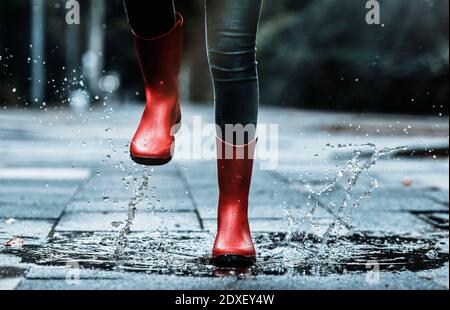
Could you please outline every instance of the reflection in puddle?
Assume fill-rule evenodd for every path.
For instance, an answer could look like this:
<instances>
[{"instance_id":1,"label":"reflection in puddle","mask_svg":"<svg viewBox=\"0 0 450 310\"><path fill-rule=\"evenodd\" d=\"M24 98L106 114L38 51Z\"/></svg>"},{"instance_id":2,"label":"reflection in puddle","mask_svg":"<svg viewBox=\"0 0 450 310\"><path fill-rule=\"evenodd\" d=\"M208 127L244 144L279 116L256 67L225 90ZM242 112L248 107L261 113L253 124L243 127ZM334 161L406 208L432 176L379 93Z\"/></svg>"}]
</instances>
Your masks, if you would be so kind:
<instances>
[{"instance_id":1,"label":"reflection in puddle","mask_svg":"<svg viewBox=\"0 0 450 310\"><path fill-rule=\"evenodd\" d=\"M209 233L158 233L148 234L132 233L127 236L128 244L124 253L127 258L119 263L114 259L115 233L96 233L71 233L57 234L43 246L26 246L22 249L7 249L8 253L20 256L24 262L47 266L63 266L70 262L77 261L82 268L129 272L139 272L155 274L200 277L222 277L231 276L239 278L262 275L317 275L324 276L332 274L367 272L367 263L375 261L380 265L380 271L416 271L440 268L448 261L448 236L437 236L431 239L405 236L372 236L354 235L329 238L324 253L316 251L322 246L322 239L313 236L297 235L288 240L285 233L265 233L255 234L256 246L259 252L257 264L253 268L236 270L218 269L211 265L209 254L213 239Z\"/></svg>"}]
</instances>

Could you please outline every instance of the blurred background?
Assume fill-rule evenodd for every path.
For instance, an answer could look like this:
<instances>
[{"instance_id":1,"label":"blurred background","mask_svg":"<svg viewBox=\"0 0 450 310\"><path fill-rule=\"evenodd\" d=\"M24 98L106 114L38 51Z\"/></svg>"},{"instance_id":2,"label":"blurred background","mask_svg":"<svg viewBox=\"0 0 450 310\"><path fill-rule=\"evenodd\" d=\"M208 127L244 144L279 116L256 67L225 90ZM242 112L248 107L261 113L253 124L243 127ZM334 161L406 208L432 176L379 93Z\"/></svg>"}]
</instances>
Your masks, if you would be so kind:
<instances>
[{"instance_id":1,"label":"blurred background","mask_svg":"<svg viewBox=\"0 0 450 310\"><path fill-rule=\"evenodd\" d=\"M265 0L258 44L261 81L262 104L339 111L448 115L449 89L448 76L449 54L449 0L380 0L382 25L368 25L365 21L365 0ZM65 0L2 0L0 11L0 106L50 106L83 108L103 102L106 96L118 102L143 102L142 83L126 18L121 0L80 0L81 18L79 25L69 25L64 21L67 12ZM198 104L211 103L212 94L205 49L203 0L179 0L176 4L186 19L186 51L183 72L180 79L183 99Z\"/></svg>"}]
</instances>

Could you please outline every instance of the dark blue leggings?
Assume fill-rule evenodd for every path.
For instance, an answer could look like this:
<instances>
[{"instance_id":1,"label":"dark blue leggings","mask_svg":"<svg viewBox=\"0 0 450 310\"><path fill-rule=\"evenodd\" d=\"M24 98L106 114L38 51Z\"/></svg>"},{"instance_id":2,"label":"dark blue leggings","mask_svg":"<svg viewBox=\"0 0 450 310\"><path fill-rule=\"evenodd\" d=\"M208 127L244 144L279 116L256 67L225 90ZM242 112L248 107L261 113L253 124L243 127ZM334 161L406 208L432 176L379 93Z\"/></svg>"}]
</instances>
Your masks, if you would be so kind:
<instances>
[{"instance_id":1,"label":"dark blue leggings","mask_svg":"<svg viewBox=\"0 0 450 310\"><path fill-rule=\"evenodd\" d=\"M236 140L230 141L230 136L225 137L228 126L242 125L244 127L252 125L243 142L247 142L255 137L255 132L250 129L256 127L258 117L259 95L259 88L256 55L256 38L262 4L262 0L205 0L207 32L208 57L214 86L216 114L216 124L220 126L222 138L236 144ZM154 37L166 33L175 25L175 8L173 0L124 0L130 24L132 28L138 35L146 37Z\"/></svg>"}]
</instances>

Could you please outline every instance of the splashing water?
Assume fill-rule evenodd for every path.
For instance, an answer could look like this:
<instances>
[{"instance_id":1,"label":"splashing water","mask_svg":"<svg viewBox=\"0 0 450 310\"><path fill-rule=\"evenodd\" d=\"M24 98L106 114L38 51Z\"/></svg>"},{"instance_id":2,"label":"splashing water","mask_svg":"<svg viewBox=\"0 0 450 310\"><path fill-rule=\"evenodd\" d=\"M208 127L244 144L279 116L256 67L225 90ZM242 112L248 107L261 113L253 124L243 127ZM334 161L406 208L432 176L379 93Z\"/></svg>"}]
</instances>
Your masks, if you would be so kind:
<instances>
[{"instance_id":1,"label":"splashing water","mask_svg":"<svg viewBox=\"0 0 450 310\"><path fill-rule=\"evenodd\" d=\"M322 246L325 246L331 233L337 226L341 225L345 218L349 217L352 210L360 207L363 200L366 199L370 199L374 190L378 187L378 183L375 179L371 178L370 186L368 190L351 204L353 189L361 177L364 172L368 172L378 161L380 158L401 150L406 150L408 147L385 148L379 149L373 144L366 144L359 147L369 147L374 151L367 161L360 161L361 151L359 150L354 152L353 158L347 163L347 167L350 168L351 173L346 186L344 199L342 204L335 214L335 217L331 224L328 228L323 237L323 241Z\"/></svg>"},{"instance_id":2,"label":"splashing water","mask_svg":"<svg viewBox=\"0 0 450 310\"><path fill-rule=\"evenodd\" d=\"M319 190L314 190L311 184L305 183L304 186L310 195L310 199L312 203L308 213L297 222L293 216L290 210L285 210L286 218L290 223L286 239L289 244L297 233L299 228L308 225L311 230L319 226L314 221L314 216L320 205L320 198L324 195L335 191L339 183L343 178L347 178L344 193L344 197L339 207L333 202L328 202L328 209L332 212L333 216L331 223L321 237L322 241L317 254L323 253L333 232L338 231L342 225L354 229L353 225L350 222L350 217L353 210L361 206L364 200L370 199L373 193L379 185L377 180L369 176L370 180L369 188L359 197L354 197L353 190L360 180L364 173L368 173L373 166L375 166L379 159L389 155L398 151L404 151L408 147L383 148L379 149L375 144L363 144L352 146L359 149L353 151L352 157L346 162L344 167L340 169L336 176L326 186ZM362 158L363 153L360 148L368 147L372 150L371 154L367 160ZM307 234L306 234L304 239L306 242ZM306 250L303 246L302 250Z\"/></svg>"},{"instance_id":3,"label":"splashing water","mask_svg":"<svg viewBox=\"0 0 450 310\"><path fill-rule=\"evenodd\" d=\"M137 210L140 203L145 197L145 194L148 189L149 185L149 180L152 176L149 173L148 167L145 167L142 175L138 184L139 184L134 191L134 195L129 202L128 207L127 217L125 220L124 225L120 231L115 241L114 260L118 261L122 257L126 247L127 243L127 236L131 233L131 228L136 217ZM117 221L111 224L117 227Z\"/></svg>"}]
</instances>

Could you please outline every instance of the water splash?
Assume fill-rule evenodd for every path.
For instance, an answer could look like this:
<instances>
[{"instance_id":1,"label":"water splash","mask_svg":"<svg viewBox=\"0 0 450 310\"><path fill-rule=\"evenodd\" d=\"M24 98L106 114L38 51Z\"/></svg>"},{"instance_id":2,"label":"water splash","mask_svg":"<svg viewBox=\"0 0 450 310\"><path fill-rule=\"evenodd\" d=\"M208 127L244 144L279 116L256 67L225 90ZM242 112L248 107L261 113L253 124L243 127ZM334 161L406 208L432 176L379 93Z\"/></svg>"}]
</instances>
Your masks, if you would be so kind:
<instances>
[{"instance_id":1,"label":"water splash","mask_svg":"<svg viewBox=\"0 0 450 310\"><path fill-rule=\"evenodd\" d=\"M353 210L361 206L364 200L370 199L373 193L379 185L377 180L369 176L370 182L369 188L360 196L354 198L354 188L360 181L364 173L369 173L371 168L375 166L380 158L388 156L396 152L407 150L405 146L390 148L378 148L375 144L367 143L369 144L354 145L350 146L357 149L353 151L352 156L329 183L320 190L315 190L311 184L305 182L304 187L310 195L311 206L306 215L298 221L293 218L290 210L286 210L286 217L290 223L286 239L289 243L295 236L299 230L294 228L309 226L311 230L317 228L318 224L314 222L314 216L319 208L322 196L336 191L341 180L345 178L344 196L341 203L337 204L333 201L329 202L327 206L328 210L332 212L333 216L331 223L321 237L322 241L318 254L323 253L333 232L337 231L338 234L341 226L354 229L350 219ZM369 158L364 160L362 148L371 148L371 152ZM303 246L302 250L306 250ZM299 224L295 225L297 221Z\"/></svg>"},{"instance_id":2,"label":"water splash","mask_svg":"<svg viewBox=\"0 0 450 310\"><path fill-rule=\"evenodd\" d=\"M353 158L348 162L347 167L350 168L350 177L348 178L343 201L341 205L335 214L332 222L323 236L323 241L322 245L326 245L328 239L335 228L343 223L344 219L348 219L352 210L361 206L362 201L365 199L370 199L374 190L378 187L378 183L375 179L371 178L370 187L364 194L360 196L351 204L353 196L353 189L360 179L364 172L368 172L383 156L387 156L395 152L408 149L405 146L392 148L386 148L378 149L376 145L372 144L366 144L359 147L370 147L373 151L371 156L365 161L360 159L362 152L359 150L354 152Z\"/></svg>"},{"instance_id":3,"label":"water splash","mask_svg":"<svg viewBox=\"0 0 450 310\"><path fill-rule=\"evenodd\" d=\"M142 175L137 183L138 185L134 191L134 195L131 199L128 205L128 210L126 220L125 218L124 224L117 237L115 241L115 245L114 258L117 261L121 259L126 248L128 242L127 237L131 232L131 228L135 219L139 203L145 198L145 194L148 189L149 185L149 180L151 177L148 167L145 167ZM117 227L117 221L111 224Z\"/></svg>"}]
</instances>

